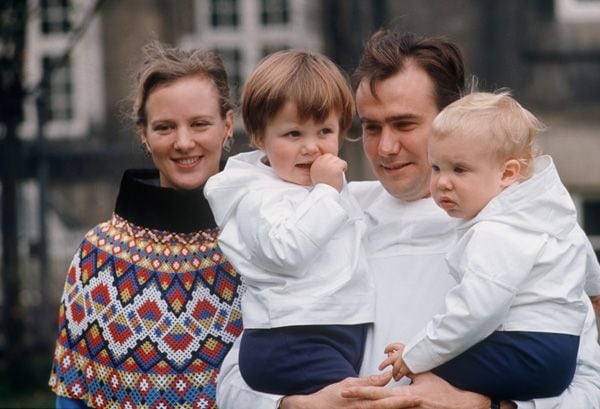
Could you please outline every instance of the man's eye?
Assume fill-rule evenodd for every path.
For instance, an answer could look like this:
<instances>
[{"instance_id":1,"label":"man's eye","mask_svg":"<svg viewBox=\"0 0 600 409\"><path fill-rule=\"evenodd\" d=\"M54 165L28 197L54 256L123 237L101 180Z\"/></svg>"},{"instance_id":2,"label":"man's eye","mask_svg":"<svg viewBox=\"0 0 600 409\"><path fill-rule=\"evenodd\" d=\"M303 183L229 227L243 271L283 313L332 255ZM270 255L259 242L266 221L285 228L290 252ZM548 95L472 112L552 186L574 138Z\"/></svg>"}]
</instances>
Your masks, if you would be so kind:
<instances>
[{"instance_id":1,"label":"man's eye","mask_svg":"<svg viewBox=\"0 0 600 409\"><path fill-rule=\"evenodd\" d=\"M417 124L413 122L395 122L393 125L395 129L402 131L410 131L416 128L417 126Z\"/></svg>"},{"instance_id":2,"label":"man's eye","mask_svg":"<svg viewBox=\"0 0 600 409\"><path fill-rule=\"evenodd\" d=\"M374 134L379 132L381 128L381 127L375 124L363 124L362 129L363 127L363 132L366 134Z\"/></svg>"}]
</instances>

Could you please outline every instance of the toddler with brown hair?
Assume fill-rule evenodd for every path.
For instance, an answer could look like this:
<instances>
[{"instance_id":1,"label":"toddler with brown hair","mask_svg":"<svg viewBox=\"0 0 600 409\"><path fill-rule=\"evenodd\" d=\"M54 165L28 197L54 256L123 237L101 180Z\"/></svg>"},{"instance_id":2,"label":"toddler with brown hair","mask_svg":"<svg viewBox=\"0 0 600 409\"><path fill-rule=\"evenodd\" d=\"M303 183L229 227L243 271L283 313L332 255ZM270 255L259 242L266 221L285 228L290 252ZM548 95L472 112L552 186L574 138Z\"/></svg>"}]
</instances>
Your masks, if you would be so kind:
<instances>
[{"instance_id":1,"label":"toddler with brown hair","mask_svg":"<svg viewBox=\"0 0 600 409\"><path fill-rule=\"evenodd\" d=\"M248 288L242 300L244 331L240 347L239 365L244 381L255 390L283 395L308 394L350 376L357 376L361 364L367 327L374 319L374 289L368 271L362 242L366 226L360 206L348 191L344 175L347 163L338 157L340 144L351 123L354 107L351 89L345 77L333 62L322 55L299 51L281 51L264 59L245 84L242 97L242 115L251 143L259 149L230 158L224 171L210 179L204 190L214 211L217 223L222 229L219 240L225 254L244 278Z\"/></svg>"}]
</instances>

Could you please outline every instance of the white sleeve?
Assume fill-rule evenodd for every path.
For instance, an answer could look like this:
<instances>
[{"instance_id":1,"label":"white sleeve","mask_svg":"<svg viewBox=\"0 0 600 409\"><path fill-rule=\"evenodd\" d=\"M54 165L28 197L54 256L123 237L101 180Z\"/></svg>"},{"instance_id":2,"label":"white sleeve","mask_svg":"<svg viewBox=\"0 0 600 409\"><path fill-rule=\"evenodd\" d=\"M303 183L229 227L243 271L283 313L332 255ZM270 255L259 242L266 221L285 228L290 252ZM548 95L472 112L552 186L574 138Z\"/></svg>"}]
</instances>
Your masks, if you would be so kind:
<instances>
[{"instance_id":1,"label":"white sleeve","mask_svg":"<svg viewBox=\"0 0 600 409\"><path fill-rule=\"evenodd\" d=\"M421 373L432 369L452 359L493 332L500 324L510 305L515 294L514 290L504 287L477 274L467 273L463 281L449 292L446 297L444 313L436 315L418 335L405 346L403 357L407 366L415 373Z\"/></svg>"},{"instance_id":2,"label":"white sleeve","mask_svg":"<svg viewBox=\"0 0 600 409\"><path fill-rule=\"evenodd\" d=\"M452 359L489 335L500 326L521 284L530 272L542 242L527 235L512 235L509 240L500 229L493 230L474 231L463 252L463 261L459 264L464 271L463 278L459 284L450 290L446 297L444 312L435 316L419 334L405 346L403 357L411 372L418 373L430 370Z\"/></svg>"},{"instance_id":3,"label":"white sleeve","mask_svg":"<svg viewBox=\"0 0 600 409\"><path fill-rule=\"evenodd\" d=\"M296 276L305 271L305 267L316 257L326 244L348 219L348 214L340 202L340 194L331 186L318 183L298 204L280 194L273 195L261 190L249 193L239 204L236 217L238 221L240 236L248 250L253 264L265 270L292 276ZM244 272L247 277L254 278L249 276L253 272Z\"/></svg>"},{"instance_id":4,"label":"white sleeve","mask_svg":"<svg viewBox=\"0 0 600 409\"><path fill-rule=\"evenodd\" d=\"M241 336L239 336L223 361L217 381L217 406L221 409L236 409L245 408L250 406L254 409L277 409L282 396L268 394L256 391L250 388L243 379L239 370L238 361L239 351Z\"/></svg>"},{"instance_id":5,"label":"white sleeve","mask_svg":"<svg viewBox=\"0 0 600 409\"><path fill-rule=\"evenodd\" d=\"M516 402L519 409L570 409L575 408L600 409L600 346L598 343L598 333L595 318L589 300L587 300L588 312L580 340L580 345L577 360L576 372L571 384L560 396L544 399L537 399L525 402Z\"/></svg>"}]
</instances>

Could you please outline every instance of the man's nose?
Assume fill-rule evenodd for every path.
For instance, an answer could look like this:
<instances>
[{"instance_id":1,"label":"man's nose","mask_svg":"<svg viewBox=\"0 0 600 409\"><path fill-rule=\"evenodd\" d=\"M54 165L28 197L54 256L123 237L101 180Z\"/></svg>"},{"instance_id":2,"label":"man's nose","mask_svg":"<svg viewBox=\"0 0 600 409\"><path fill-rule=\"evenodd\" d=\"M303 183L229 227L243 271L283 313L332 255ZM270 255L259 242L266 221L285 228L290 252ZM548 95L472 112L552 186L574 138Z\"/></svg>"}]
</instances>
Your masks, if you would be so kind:
<instances>
[{"instance_id":1,"label":"man's nose","mask_svg":"<svg viewBox=\"0 0 600 409\"><path fill-rule=\"evenodd\" d=\"M401 145L397 137L389 127L385 126L382 129L379 144L378 146L379 154L383 156L386 156L398 153Z\"/></svg>"}]
</instances>

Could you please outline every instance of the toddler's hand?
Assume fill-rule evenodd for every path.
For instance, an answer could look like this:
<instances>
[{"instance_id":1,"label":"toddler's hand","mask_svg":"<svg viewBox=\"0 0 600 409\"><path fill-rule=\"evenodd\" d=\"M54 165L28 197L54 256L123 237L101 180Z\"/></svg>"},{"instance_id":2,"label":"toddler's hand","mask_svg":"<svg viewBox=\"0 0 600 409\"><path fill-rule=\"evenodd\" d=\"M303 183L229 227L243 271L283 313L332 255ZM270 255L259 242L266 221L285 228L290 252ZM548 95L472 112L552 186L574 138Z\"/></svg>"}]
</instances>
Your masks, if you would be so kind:
<instances>
[{"instance_id":1,"label":"toddler's hand","mask_svg":"<svg viewBox=\"0 0 600 409\"><path fill-rule=\"evenodd\" d=\"M339 193L342 189L343 185L343 175L347 167L347 163L338 157L327 152L326 154L319 156L313 163L310 169L310 175L313 184L324 183L334 187Z\"/></svg>"},{"instance_id":2,"label":"toddler's hand","mask_svg":"<svg viewBox=\"0 0 600 409\"><path fill-rule=\"evenodd\" d=\"M382 370L389 365L393 365L393 376L396 381L399 381L403 376L407 376L411 373L410 369L407 367L402 358L402 354L404 349L404 345L400 343L394 343L387 346L384 351L388 356L379 366L379 369Z\"/></svg>"}]
</instances>

